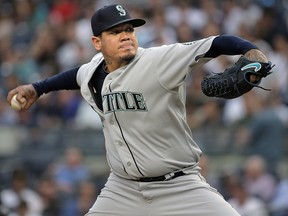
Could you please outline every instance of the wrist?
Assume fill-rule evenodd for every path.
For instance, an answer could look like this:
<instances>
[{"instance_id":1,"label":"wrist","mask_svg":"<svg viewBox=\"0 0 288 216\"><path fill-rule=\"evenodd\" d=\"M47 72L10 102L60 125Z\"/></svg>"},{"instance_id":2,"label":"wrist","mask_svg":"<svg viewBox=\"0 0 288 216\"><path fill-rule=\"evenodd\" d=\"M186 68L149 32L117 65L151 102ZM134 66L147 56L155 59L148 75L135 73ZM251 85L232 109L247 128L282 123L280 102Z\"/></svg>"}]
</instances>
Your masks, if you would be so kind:
<instances>
[{"instance_id":1,"label":"wrist","mask_svg":"<svg viewBox=\"0 0 288 216\"><path fill-rule=\"evenodd\" d=\"M257 49L252 49L248 51L243 55L249 60L263 62L268 62L268 60L264 53Z\"/></svg>"}]
</instances>

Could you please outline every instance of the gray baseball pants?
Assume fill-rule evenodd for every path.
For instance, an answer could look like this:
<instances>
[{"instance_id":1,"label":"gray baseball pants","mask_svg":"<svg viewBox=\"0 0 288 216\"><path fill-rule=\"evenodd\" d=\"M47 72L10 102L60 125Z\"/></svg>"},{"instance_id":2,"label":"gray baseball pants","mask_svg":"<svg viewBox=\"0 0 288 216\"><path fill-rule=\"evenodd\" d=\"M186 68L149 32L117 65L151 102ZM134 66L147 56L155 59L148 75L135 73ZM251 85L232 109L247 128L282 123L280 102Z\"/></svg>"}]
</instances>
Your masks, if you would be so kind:
<instances>
[{"instance_id":1,"label":"gray baseball pants","mask_svg":"<svg viewBox=\"0 0 288 216\"><path fill-rule=\"evenodd\" d=\"M148 182L140 182L121 178L112 173L111 173L105 186L102 190L96 201L90 210L85 216L240 216L223 198L216 190L209 185L201 175L193 174L184 175L168 181Z\"/></svg>"}]
</instances>

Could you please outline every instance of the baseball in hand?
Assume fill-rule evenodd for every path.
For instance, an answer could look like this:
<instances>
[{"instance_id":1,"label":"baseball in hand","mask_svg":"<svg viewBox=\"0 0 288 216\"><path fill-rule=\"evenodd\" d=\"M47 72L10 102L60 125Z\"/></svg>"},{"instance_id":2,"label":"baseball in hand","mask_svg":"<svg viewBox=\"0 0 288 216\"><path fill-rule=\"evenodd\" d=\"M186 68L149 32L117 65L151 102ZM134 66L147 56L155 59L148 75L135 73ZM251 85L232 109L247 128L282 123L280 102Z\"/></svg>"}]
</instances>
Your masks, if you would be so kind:
<instances>
[{"instance_id":1,"label":"baseball in hand","mask_svg":"<svg viewBox=\"0 0 288 216\"><path fill-rule=\"evenodd\" d=\"M11 107L16 110L19 111L25 106L26 102L27 102L25 98L23 96L23 100L21 102L16 99L17 95L17 94L13 96L11 100Z\"/></svg>"}]
</instances>

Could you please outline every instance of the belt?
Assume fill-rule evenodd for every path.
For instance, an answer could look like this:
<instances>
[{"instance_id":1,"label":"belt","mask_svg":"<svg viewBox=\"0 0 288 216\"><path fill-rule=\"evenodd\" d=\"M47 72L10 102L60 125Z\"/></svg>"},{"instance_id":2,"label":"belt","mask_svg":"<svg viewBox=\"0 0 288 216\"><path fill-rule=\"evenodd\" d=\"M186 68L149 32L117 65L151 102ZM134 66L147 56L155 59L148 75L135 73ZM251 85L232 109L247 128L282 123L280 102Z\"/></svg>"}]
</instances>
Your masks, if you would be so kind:
<instances>
[{"instance_id":1,"label":"belt","mask_svg":"<svg viewBox=\"0 0 288 216\"><path fill-rule=\"evenodd\" d=\"M137 181L144 182L150 182L161 181L165 181L170 180L176 178L180 176L186 175L186 173L185 173L181 170L179 171L178 171L166 174L166 175L155 177L147 177L141 178Z\"/></svg>"}]
</instances>

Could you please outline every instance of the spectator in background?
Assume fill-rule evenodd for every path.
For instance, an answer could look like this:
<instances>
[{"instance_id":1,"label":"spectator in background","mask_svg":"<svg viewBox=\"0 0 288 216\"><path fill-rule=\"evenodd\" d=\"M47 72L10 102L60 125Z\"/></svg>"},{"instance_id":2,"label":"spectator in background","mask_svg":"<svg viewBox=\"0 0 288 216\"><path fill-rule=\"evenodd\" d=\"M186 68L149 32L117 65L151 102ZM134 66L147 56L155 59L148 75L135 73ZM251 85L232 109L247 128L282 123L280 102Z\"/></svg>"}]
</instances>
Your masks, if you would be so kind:
<instances>
[{"instance_id":1,"label":"spectator in background","mask_svg":"<svg viewBox=\"0 0 288 216\"><path fill-rule=\"evenodd\" d=\"M287 216L288 214L288 167L286 163L282 163L277 172L280 179L279 180L278 184L277 184L275 193L271 201L268 205L269 210L270 212L270 216Z\"/></svg>"},{"instance_id":2,"label":"spectator in background","mask_svg":"<svg viewBox=\"0 0 288 216\"><path fill-rule=\"evenodd\" d=\"M236 176L239 176L239 167L231 164L225 164L225 166L221 167L219 172L218 173L218 181L219 183L217 188L216 189L223 195L224 199L228 201L228 200L232 198L231 189L232 186L234 181L235 181Z\"/></svg>"},{"instance_id":3,"label":"spectator in background","mask_svg":"<svg viewBox=\"0 0 288 216\"><path fill-rule=\"evenodd\" d=\"M241 181L241 177L237 176L234 176L233 180L231 182L230 186L230 190L231 198L227 200L230 203L233 208L237 210L241 216L267 216L269 215L264 201L257 197L251 195L247 189L245 187Z\"/></svg>"},{"instance_id":4,"label":"spectator in background","mask_svg":"<svg viewBox=\"0 0 288 216\"><path fill-rule=\"evenodd\" d=\"M16 168L13 172L11 176L11 188L3 189L0 194L0 197L2 205L6 207L11 213L15 213L16 215L23 211L24 211L30 216L40 216L43 210L43 204L41 199L38 193L29 186L27 173L24 169L20 169Z\"/></svg>"},{"instance_id":5,"label":"spectator in background","mask_svg":"<svg viewBox=\"0 0 288 216\"><path fill-rule=\"evenodd\" d=\"M63 207L61 212L61 216L81 216L87 213L94 203L95 202L95 198L98 194L97 195L98 192L96 186L90 181L83 181L85 182L81 182L78 188L77 192L77 196L65 203Z\"/></svg>"},{"instance_id":6,"label":"spectator in background","mask_svg":"<svg viewBox=\"0 0 288 216\"><path fill-rule=\"evenodd\" d=\"M277 8L271 7L263 7L262 9L262 13L258 20L257 21L254 26L254 30L258 38L262 38L270 44L272 44L274 38L278 33L283 34L287 34L287 27L283 29L284 22L285 22L280 11L277 10Z\"/></svg>"},{"instance_id":7,"label":"spectator in background","mask_svg":"<svg viewBox=\"0 0 288 216\"><path fill-rule=\"evenodd\" d=\"M201 141L199 142L202 148L208 155L210 152L217 151L226 150L227 146L227 143L225 134L225 130L222 123L221 114L222 107L223 101L213 98L206 98L194 111L187 116L188 123L191 129L198 132L199 137L198 135L197 139ZM221 136L217 136L217 134L221 134Z\"/></svg>"},{"instance_id":8,"label":"spectator in background","mask_svg":"<svg viewBox=\"0 0 288 216\"><path fill-rule=\"evenodd\" d=\"M259 6L259 5L254 2L256 1L242 1L228 0L224 0L223 2L222 0L223 14L224 12L223 22L222 27L223 25L223 32L226 34L236 34L242 22L247 23L251 26L255 26L255 25L258 21L258 20L262 18L262 10Z\"/></svg>"},{"instance_id":9,"label":"spectator in background","mask_svg":"<svg viewBox=\"0 0 288 216\"><path fill-rule=\"evenodd\" d=\"M169 25L168 24L165 18L165 11L162 9L158 11L154 10L151 15L151 23L146 28L145 26L146 34L150 35L148 36L143 38L142 36L142 42L144 45L144 47L159 46L163 45L164 44L171 44L177 42L177 35L174 28L173 28ZM143 32L143 30L139 30L139 31ZM147 40L145 41L144 42L144 38Z\"/></svg>"},{"instance_id":10,"label":"spectator in background","mask_svg":"<svg viewBox=\"0 0 288 216\"><path fill-rule=\"evenodd\" d=\"M58 105L59 109L61 112L61 118L68 127L71 125L72 126L77 114L78 108L82 99L79 93L66 91L61 91L63 92L58 92Z\"/></svg>"},{"instance_id":11,"label":"spectator in background","mask_svg":"<svg viewBox=\"0 0 288 216\"><path fill-rule=\"evenodd\" d=\"M255 155L247 158L244 164L244 176L243 180L245 188L249 191L250 194L259 198L265 202L265 204L269 203L272 199L275 193L276 187L277 181L276 183L276 178L270 173L266 170L266 165L264 160L261 156Z\"/></svg>"},{"instance_id":12,"label":"spectator in background","mask_svg":"<svg viewBox=\"0 0 288 216\"><path fill-rule=\"evenodd\" d=\"M220 10L219 3L220 2L214 1L199 1L201 11L202 9L204 13L207 17L206 25L212 22L213 23L217 24L220 28L222 21L223 23L223 12L222 7Z\"/></svg>"},{"instance_id":13,"label":"spectator in background","mask_svg":"<svg viewBox=\"0 0 288 216\"><path fill-rule=\"evenodd\" d=\"M36 32L35 33L34 37L34 41L31 45L29 51L31 56L36 62L39 67L39 72L42 77L45 77L51 75L55 73L55 71L58 71L60 67L55 54L57 50L60 43L60 39L57 36L54 25L53 27L49 22L46 23L38 27Z\"/></svg>"},{"instance_id":14,"label":"spectator in background","mask_svg":"<svg viewBox=\"0 0 288 216\"><path fill-rule=\"evenodd\" d=\"M199 34L204 26L207 22L208 21L208 17L206 13L198 7L196 7L195 2L191 1L183 0L174 0L172 4L168 4L167 8L165 10L165 17L167 24L174 27L175 28L183 23L187 23L195 34Z\"/></svg>"},{"instance_id":15,"label":"spectator in background","mask_svg":"<svg viewBox=\"0 0 288 216\"><path fill-rule=\"evenodd\" d=\"M255 89L243 96L246 112L246 119L243 119L242 124L236 131L236 141L235 145L238 145L238 150L241 150L249 155L257 154L261 155L267 164L267 168L269 172L275 172L279 163L283 158L284 141L286 136L286 129L285 125L283 121L280 117L278 112L282 106L282 102L279 94L276 92L271 93L269 97L265 97L258 93L260 92Z\"/></svg>"},{"instance_id":16,"label":"spectator in background","mask_svg":"<svg viewBox=\"0 0 288 216\"><path fill-rule=\"evenodd\" d=\"M69 197L74 196L77 191L77 187L81 184L81 182L85 181L90 178L90 172L86 165L84 163L83 159L83 155L79 148L75 147L68 147L65 152L65 160L58 163L55 168L55 174L54 179L56 183L56 186L59 192L65 197Z\"/></svg>"},{"instance_id":17,"label":"spectator in background","mask_svg":"<svg viewBox=\"0 0 288 216\"><path fill-rule=\"evenodd\" d=\"M27 203L23 200L21 200L15 211L8 214L7 216L37 216L37 215L29 213L28 207ZM40 216L39 214L38 216Z\"/></svg>"},{"instance_id":18,"label":"spectator in background","mask_svg":"<svg viewBox=\"0 0 288 216\"><path fill-rule=\"evenodd\" d=\"M0 200L0 216L7 216L9 212L9 209L3 205L1 199Z\"/></svg>"},{"instance_id":19,"label":"spectator in background","mask_svg":"<svg viewBox=\"0 0 288 216\"><path fill-rule=\"evenodd\" d=\"M193 32L187 23L182 23L182 24L178 26L175 28L176 36L176 40L181 43L182 43L193 40L194 38L194 34Z\"/></svg>"},{"instance_id":20,"label":"spectator in background","mask_svg":"<svg viewBox=\"0 0 288 216\"><path fill-rule=\"evenodd\" d=\"M286 34L277 34L273 39L272 48L273 46L273 51L270 52L271 61L273 61L275 65L274 71L272 78L269 83L273 90L278 92L282 95L287 103L288 99L288 70L287 72L288 64L288 35Z\"/></svg>"},{"instance_id":21,"label":"spectator in background","mask_svg":"<svg viewBox=\"0 0 288 216\"><path fill-rule=\"evenodd\" d=\"M43 203L43 211L41 215L42 216L59 216L60 214L60 198L58 197L58 193L55 182L54 181L51 177L44 175L39 178L37 186L37 191L39 194Z\"/></svg>"}]
</instances>

